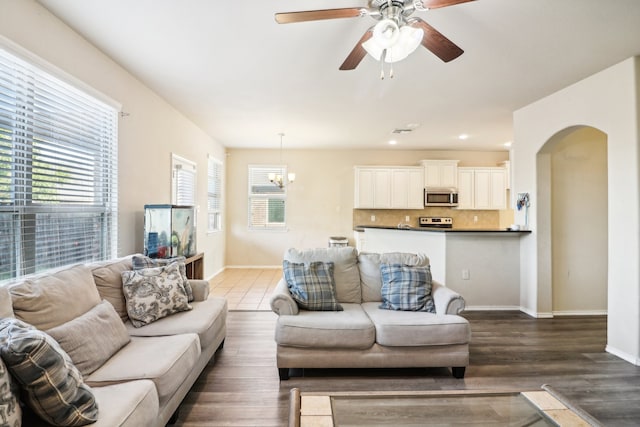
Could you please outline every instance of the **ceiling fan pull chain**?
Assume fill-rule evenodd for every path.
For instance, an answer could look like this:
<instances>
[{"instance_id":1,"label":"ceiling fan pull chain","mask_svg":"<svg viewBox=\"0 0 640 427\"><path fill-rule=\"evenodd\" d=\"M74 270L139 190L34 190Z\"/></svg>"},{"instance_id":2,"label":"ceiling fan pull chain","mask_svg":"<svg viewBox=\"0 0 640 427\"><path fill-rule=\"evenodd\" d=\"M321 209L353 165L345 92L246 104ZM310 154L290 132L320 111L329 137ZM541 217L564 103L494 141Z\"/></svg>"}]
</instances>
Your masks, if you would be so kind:
<instances>
[{"instance_id":1,"label":"ceiling fan pull chain","mask_svg":"<svg viewBox=\"0 0 640 427\"><path fill-rule=\"evenodd\" d=\"M392 64L391 62L390 67L390 68L389 76L392 80L394 77L393 62Z\"/></svg>"},{"instance_id":2,"label":"ceiling fan pull chain","mask_svg":"<svg viewBox=\"0 0 640 427\"><path fill-rule=\"evenodd\" d=\"M385 75L384 70L384 64L387 51L387 49L384 49L382 52L380 60L381 68L381 72L380 76L381 80L384 80Z\"/></svg>"}]
</instances>

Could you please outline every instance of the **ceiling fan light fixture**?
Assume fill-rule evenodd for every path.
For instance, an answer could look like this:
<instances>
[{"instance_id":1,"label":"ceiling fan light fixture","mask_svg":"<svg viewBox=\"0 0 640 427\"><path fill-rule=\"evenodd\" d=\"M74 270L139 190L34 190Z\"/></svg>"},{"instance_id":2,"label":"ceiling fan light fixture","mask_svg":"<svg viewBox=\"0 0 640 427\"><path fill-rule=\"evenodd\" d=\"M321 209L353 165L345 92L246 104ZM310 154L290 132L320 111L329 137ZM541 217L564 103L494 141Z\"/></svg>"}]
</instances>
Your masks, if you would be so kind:
<instances>
[{"instance_id":1,"label":"ceiling fan light fixture","mask_svg":"<svg viewBox=\"0 0 640 427\"><path fill-rule=\"evenodd\" d=\"M393 19L387 18L383 19L375 25L373 32L373 38L378 45L384 49L389 48L395 44L400 37L400 29L397 23Z\"/></svg>"},{"instance_id":2,"label":"ceiling fan light fixture","mask_svg":"<svg viewBox=\"0 0 640 427\"><path fill-rule=\"evenodd\" d=\"M388 20L395 24L394 20L387 19L378 23L374 29L374 35L368 40L361 44L368 54L379 62L383 56L383 51L387 51L384 57L384 61L388 63L394 63L404 59L418 48L421 44L424 32L421 28L415 28L406 24L398 29L396 41L391 45L381 44L376 36L376 30L381 23Z\"/></svg>"}]
</instances>

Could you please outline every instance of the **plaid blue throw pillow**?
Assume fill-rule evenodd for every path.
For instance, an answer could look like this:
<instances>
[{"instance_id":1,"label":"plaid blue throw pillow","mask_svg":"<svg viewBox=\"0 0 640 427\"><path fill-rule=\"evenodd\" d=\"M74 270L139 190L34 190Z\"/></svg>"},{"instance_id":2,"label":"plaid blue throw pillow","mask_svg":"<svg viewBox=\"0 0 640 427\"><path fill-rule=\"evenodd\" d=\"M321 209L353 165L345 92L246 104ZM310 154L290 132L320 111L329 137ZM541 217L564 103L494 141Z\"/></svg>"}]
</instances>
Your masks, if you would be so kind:
<instances>
[{"instance_id":1,"label":"plaid blue throw pillow","mask_svg":"<svg viewBox=\"0 0 640 427\"><path fill-rule=\"evenodd\" d=\"M336 287L333 274L334 268L334 262L312 262L307 264L301 263L295 263L283 260L283 273L289 289L293 298L301 309L317 311L342 311L343 309L336 299Z\"/></svg>"},{"instance_id":2,"label":"plaid blue throw pillow","mask_svg":"<svg viewBox=\"0 0 640 427\"><path fill-rule=\"evenodd\" d=\"M432 288L432 278L430 270L430 266L420 267L416 267L399 264L391 264L381 263L380 268L382 279L382 285L381 292L383 301L379 308L392 310L415 311L424 311L435 313L435 305L431 294Z\"/></svg>"}]
</instances>

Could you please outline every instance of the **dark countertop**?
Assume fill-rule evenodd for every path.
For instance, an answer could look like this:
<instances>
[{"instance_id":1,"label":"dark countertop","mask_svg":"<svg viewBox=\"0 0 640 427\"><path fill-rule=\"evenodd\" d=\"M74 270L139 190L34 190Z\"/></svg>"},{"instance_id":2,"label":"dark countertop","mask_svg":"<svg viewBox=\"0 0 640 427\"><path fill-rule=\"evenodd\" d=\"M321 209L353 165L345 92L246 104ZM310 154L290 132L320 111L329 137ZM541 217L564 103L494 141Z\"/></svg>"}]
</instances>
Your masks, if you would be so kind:
<instances>
[{"instance_id":1,"label":"dark countertop","mask_svg":"<svg viewBox=\"0 0 640 427\"><path fill-rule=\"evenodd\" d=\"M379 229L410 231L430 232L451 233L494 233L517 234L527 234L532 232L529 230L519 230L501 229L497 228L493 229L482 229L454 228L421 227L401 228L390 226L360 225L354 226L354 231L358 231L360 232L365 231L366 228Z\"/></svg>"}]
</instances>

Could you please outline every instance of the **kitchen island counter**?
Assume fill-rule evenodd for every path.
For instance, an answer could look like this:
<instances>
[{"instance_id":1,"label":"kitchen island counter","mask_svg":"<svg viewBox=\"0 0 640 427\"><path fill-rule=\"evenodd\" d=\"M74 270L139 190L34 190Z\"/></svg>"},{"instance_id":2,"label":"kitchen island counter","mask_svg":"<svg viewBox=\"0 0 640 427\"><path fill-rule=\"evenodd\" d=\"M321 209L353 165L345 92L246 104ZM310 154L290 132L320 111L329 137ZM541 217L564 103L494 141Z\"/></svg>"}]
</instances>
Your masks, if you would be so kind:
<instances>
[{"instance_id":1,"label":"kitchen island counter","mask_svg":"<svg viewBox=\"0 0 640 427\"><path fill-rule=\"evenodd\" d=\"M433 279L463 295L467 303L467 309L518 310L520 306L519 292L520 284L520 239L529 237L531 230L481 229L441 228L426 227L402 228L387 226L373 226L365 225L354 227L358 250L364 252L399 252L422 253L429 257Z\"/></svg>"},{"instance_id":2,"label":"kitchen island counter","mask_svg":"<svg viewBox=\"0 0 640 427\"><path fill-rule=\"evenodd\" d=\"M367 229L397 230L402 231L438 232L441 233L476 233L480 234L487 233L500 233L518 235L531 233L531 230L513 230L506 228L475 229L471 228L451 228L429 227L416 227L410 226L406 227L390 226L360 225L354 226L354 231L359 232L363 232Z\"/></svg>"}]
</instances>

